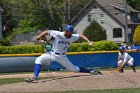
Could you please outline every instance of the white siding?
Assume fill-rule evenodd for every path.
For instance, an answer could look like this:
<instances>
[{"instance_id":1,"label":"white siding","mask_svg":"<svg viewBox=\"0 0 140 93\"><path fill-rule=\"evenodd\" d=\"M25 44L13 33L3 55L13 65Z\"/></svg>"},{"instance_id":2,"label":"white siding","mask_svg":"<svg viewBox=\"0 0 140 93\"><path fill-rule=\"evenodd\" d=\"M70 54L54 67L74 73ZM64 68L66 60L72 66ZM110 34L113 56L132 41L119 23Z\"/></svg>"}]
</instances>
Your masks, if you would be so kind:
<instances>
[{"instance_id":1,"label":"white siding","mask_svg":"<svg viewBox=\"0 0 140 93\"><path fill-rule=\"evenodd\" d=\"M91 14L91 18L92 20L96 20L104 29L105 31L106 29L107 39L107 40L111 40L116 42L120 42L124 41L124 35L124 31L123 27L122 27L110 17L103 11L99 8L95 9L92 9L79 23L75 26L75 30L77 32L75 33L82 34L84 30L85 30L88 25L90 25L90 22L88 22L88 17L86 17L90 14ZM122 35L123 37L121 38L113 38L113 28L122 28L122 33L123 31ZM100 14L104 14L104 16L102 16L101 20L100 18ZM105 23L101 24L101 22L102 21Z\"/></svg>"}]
</instances>

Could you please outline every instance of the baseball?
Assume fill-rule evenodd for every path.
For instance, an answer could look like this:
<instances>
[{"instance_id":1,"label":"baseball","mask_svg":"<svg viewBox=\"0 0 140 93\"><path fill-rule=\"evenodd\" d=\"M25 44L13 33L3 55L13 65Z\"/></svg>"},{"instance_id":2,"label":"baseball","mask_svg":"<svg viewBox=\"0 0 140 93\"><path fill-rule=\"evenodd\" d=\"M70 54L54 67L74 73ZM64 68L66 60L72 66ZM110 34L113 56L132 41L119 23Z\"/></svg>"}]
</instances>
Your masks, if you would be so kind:
<instances>
[{"instance_id":1,"label":"baseball","mask_svg":"<svg viewBox=\"0 0 140 93\"><path fill-rule=\"evenodd\" d=\"M93 43L94 42L89 42L90 47Z\"/></svg>"}]
</instances>

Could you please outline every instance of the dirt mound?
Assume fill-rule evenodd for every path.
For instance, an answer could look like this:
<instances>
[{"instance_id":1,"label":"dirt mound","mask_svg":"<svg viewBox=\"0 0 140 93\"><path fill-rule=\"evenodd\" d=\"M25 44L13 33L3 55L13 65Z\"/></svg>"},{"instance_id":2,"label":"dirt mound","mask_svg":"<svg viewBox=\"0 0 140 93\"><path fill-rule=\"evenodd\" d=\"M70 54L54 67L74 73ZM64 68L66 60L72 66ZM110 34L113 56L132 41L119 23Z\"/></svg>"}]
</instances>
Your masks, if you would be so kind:
<instances>
[{"instance_id":1,"label":"dirt mound","mask_svg":"<svg viewBox=\"0 0 140 93\"><path fill-rule=\"evenodd\" d=\"M60 76L62 77L49 79L39 80L39 83L34 83L36 84L31 83L27 83L25 82L12 84L4 85L0 86L0 93L2 92L6 93L17 92L39 92L56 91L69 91L82 90L86 90L103 89L114 89L131 88L140 88L140 71L138 71L135 73L131 71L128 70L124 72L126 73L119 73L115 71L102 71L103 75L95 75L93 76L88 74L82 73L78 73L66 72L62 73L62 72L53 73L41 74L42 77L43 75L49 77L56 76ZM22 77L23 77L32 76L28 74L27 74L26 75L22 75ZM15 76L20 78L20 75ZM13 77L12 74L11 77Z\"/></svg>"}]
</instances>

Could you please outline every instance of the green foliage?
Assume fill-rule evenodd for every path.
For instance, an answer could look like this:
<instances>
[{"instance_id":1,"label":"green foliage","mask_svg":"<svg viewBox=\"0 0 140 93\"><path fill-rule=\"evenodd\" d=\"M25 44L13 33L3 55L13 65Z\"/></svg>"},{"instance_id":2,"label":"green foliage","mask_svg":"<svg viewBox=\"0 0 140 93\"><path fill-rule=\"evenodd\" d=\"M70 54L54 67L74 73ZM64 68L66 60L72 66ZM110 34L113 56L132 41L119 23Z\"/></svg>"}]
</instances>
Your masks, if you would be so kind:
<instances>
[{"instance_id":1,"label":"green foliage","mask_svg":"<svg viewBox=\"0 0 140 93\"><path fill-rule=\"evenodd\" d=\"M39 27L37 26L32 26L32 24L31 20L20 20L18 26L18 28L13 29L13 32L6 37L6 40L11 41L13 37L19 34L27 33L33 31L37 30Z\"/></svg>"},{"instance_id":2,"label":"green foliage","mask_svg":"<svg viewBox=\"0 0 140 93\"><path fill-rule=\"evenodd\" d=\"M111 41L98 41L100 42L95 42L91 49L89 50L92 51L102 51L105 50L103 51L112 50L118 50L118 45L115 43Z\"/></svg>"},{"instance_id":3,"label":"green foliage","mask_svg":"<svg viewBox=\"0 0 140 93\"><path fill-rule=\"evenodd\" d=\"M82 42L84 43L75 43L71 44L70 49L69 47L69 52L76 52L89 51L90 49L88 48L90 48L87 42Z\"/></svg>"},{"instance_id":4,"label":"green foliage","mask_svg":"<svg viewBox=\"0 0 140 93\"><path fill-rule=\"evenodd\" d=\"M69 49L70 52L77 52L90 51L102 51L113 50L117 50L118 49L118 45L115 43L111 41L100 41L98 42L93 42L95 43L91 46L89 46L87 42L79 43L73 43Z\"/></svg>"},{"instance_id":5,"label":"green foliage","mask_svg":"<svg viewBox=\"0 0 140 93\"><path fill-rule=\"evenodd\" d=\"M83 8L86 3L88 3L87 0L70 0L70 5L69 3L70 9L70 16L68 16L68 0L0 0L0 5L4 11L2 17L3 26L5 26L4 35L4 37L8 37L6 36L10 34L15 31L17 31L14 29L20 29L21 31L19 24L23 25L22 24L21 20L28 20L33 25L30 27L34 28L32 27L46 28L53 29L57 30L61 28L62 24L76 16L81 9ZM29 28L25 26L24 29L25 29Z\"/></svg>"},{"instance_id":6,"label":"green foliage","mask_svg":"<svg viewBox=\"0 0 140 93\"><path fill-rule=\"evenodd\" d=\"M25 45L27 46L23 46L19 45L21 46L0 46L0 54L20 54L33 53L43 53L44 51L42 47L38 45L34 46L36 45L31 45L29 46Z\"/></svg>"},{"instance_id":7,"label":"green foliage","mask_svg":"<svg viewBox=\"0 0 140 93\"><path fill-rule=\"evenodd\" d=\"M88 38L93 41L106 40L106 32L102 30L104 29L95 21L93 21L85 30L83 34Z\"/></svg>"},{"instance_id":8,"label":"green foliage","mask_svg":"<svg viewBox=\"0 0 140 93\"><path fill-rule=\"evenodd\" d=\"M9 46L10 45L10 41L5 39L1 40L0 41L0 46Z\"/></svg>"},{"instance_id":9,"label":"green foliage","mask_svg":"<svg viewBox=\"0 0 140 93\"><path fill-rule=\"evenodd\" d=\"M140 43L140 25L138 25L135 30L133 38L133 42L138 42L139 45Z\"/></svg>"},{"instance_id":10,"label":"green foliage","mask_svg":"<svg viewBox=\"0 0 140 93\"><path fill-rule=\"evenodd\" d=\"M0 79L0 85L10 84L15 83L23 82L24 79L22 78L3 78L5 79Z\"/></svg>"},{"instance_id":11,"label":"green foliage","mask_svg":"<svg viewBox=\"0 0 140 93\"><path fill-rule=\"evenodd\" d=\"M134 8L135 9L136 9L140 10L140 0L127 0L128 4Z\"/></svg>"},{"instance_id":12,"label":"green foliage","mask_svg":"<svg viewBox=\"0 0 140 93\"><path fill-rule=\"evenodd\" d=\"M116 50L118 49L118 45L115 43L111 41L100 41L98 42L93 42L95 43L91 46L89 46L87 42L79 43L75 43L71 44L70 49L69 47L69 52L76 52L91 51L103 51L112 50ZM21 54L36 53L44 53L44 50L42 46L40 45L29 45L31 46L27 45L29 46L25 45L27 46L23 45L20 45L16 46L0 46L0 54Z\"/></svg>"}]
</instances>

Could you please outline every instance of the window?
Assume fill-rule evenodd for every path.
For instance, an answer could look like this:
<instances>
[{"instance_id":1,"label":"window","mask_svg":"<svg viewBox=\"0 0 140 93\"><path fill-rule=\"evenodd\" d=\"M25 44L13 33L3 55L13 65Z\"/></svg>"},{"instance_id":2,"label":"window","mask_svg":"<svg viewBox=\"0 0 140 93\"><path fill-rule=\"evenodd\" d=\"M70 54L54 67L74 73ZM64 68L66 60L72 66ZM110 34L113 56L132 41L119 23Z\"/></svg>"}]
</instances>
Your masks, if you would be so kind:
<instances>
[{"instance_id":1,"label":"window","mask_svg":"<svg viewBox=\"0 0 140 93\"><path fill-rule=\"evenodd\" d=\"M104 14L100 14L100 19L102 25L104 22Z\"/></svg>"},{"instance_id":2,"label":"window","mask_svg":"<svg viewBox=\"0 0 140 93\"><path fill-rule=\"evenodd\" d=\"M88 18L88 22L91 22L91 15L89 13Z\"/></svg>"},{"instance_id":3,"label":"window","mask_svg":"<svg viewBox=\"0 0 140 93\"><path fill-rule=\"evenodd\" d=\"M97 6L95 5L92 7L95 9L97 9Z\"/></svg>"},{"instance_id":4,"label":"window","mask_svg":"<svg viewBox=\"0 0 140 93\"><path fill-rule=\"evenodd\" d=\"M130 12L130 16L132 21L135 22L139 21L138 20L138 13L132 12Z\"/></svg>"},{"instance_id":5,"label":"window","mask_svg":"<svg viewBox=\"0 0 140 93\"><path fill-rule=\"evenodd\" d=\"M100 19L104 19L104 14L100 14Z\"/></svg>"},{"instance_id":6,"label":"window","mask_svg":"<svg viewBox=\"0 0 140 93\"><path fill-rule=\"evenodd\" d=\"M122 37L122 29L120 28L114 28L113 31L113 38L118 38Z\"/></svg>"}]
</instances>

